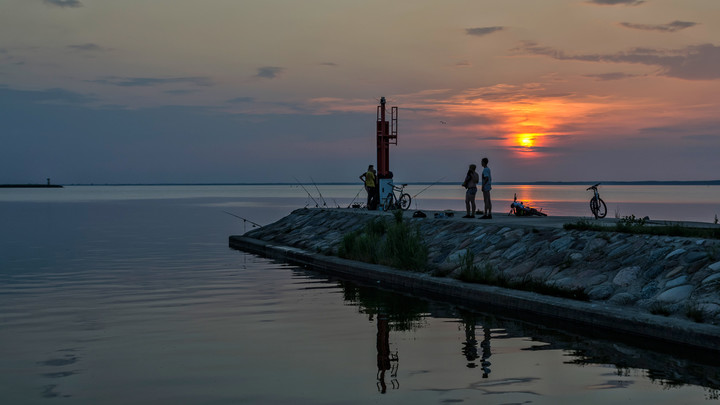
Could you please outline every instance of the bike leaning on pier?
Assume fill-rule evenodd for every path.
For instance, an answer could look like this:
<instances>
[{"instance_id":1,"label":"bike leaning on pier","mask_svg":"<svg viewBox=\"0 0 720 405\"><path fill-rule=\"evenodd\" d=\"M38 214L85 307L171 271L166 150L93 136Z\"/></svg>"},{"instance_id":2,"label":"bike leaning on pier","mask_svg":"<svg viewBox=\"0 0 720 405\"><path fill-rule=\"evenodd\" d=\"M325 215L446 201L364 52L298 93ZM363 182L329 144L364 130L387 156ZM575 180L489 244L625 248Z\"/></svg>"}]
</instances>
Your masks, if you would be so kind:
<instances>
[{"instance_id":1,"label":"bike leaning on pier","mask_svg":"<svg viewBox=\"0 0 720 405\"><path fill-rule=\"evenodd\" d=\"M407 184L402 184L401 186L397 186L391 183L390 184L392 187L392 191L387 195L384 201L383 208L384 211L388 211L400 209L404 210L408 210L410 206L411 202L411 196L403 191ZM395 191L398 191L399 197L395 196Z\"/></svg>"},{"instance_id":2,"label":"bike leaning on pier","mask_svg":"<svg viewBox=\"0 0 720 405\"><path fill-rule=\"evenodd\" d=\"M586 189L586 191L593 190L594 194L590 201L590 208L592 213L596 219L603 218L607 215L607 207L604 201L600 197L599 192L597 187L602 183L598 183Z\"/></svg>"}]
</instances>

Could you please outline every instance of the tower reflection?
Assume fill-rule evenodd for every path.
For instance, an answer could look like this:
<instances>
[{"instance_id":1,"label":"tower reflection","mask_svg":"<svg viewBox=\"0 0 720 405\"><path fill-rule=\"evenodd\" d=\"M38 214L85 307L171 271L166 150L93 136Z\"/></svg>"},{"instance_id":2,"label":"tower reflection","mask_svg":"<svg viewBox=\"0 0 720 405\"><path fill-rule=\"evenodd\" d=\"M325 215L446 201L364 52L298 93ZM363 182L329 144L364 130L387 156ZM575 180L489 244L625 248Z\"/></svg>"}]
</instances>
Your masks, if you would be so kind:
<instances>
[{"instance_id":1,"label":"tower reflection","mask_svg":"<svg viewBox=\"0 0 720 405\"><path fill-rule=\"evenodd\" d=\"M398 368L399 364L399 359L397 351L391 354L390 347L389 336L390 328L387 314L377 314L377 337L376 341L377 353L377 381L378 391L384 394L387 390L387 384L385 380L387 371L390 371L390 381L392 389L398 389L400 385L397 379Z\"/></svg>"},{"instance_id":2,"label":"tower reflection","mask_svg":"<svg viewBox=\"0 0 720 405\"><path fill-rule=\"evenodd\" d=\"M429 313L428 302L415 298L391 293L379 289L359 286L342 282L344 299L357 305L360 312L368 315L369 320L376 323L376 361L377 367L376 380L378 391L384 395L388 389L400 389L400 384L398 378L399 358L397 349L393 352L391 348L390 331L408 331L420 328L423 324L424 316Z\"/></svg>"}]
</instances>

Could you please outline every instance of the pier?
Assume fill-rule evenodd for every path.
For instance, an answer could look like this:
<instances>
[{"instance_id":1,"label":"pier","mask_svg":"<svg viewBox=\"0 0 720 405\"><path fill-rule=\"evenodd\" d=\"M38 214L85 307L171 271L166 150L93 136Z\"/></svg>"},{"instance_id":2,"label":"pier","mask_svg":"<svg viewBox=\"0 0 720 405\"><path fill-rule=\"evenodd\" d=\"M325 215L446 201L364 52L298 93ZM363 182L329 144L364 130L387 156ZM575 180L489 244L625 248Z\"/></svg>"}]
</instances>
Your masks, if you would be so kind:
<instances>
[{"instance_id":1,"label":"pier","mask_svg":"<svg viewBox=\"0 0 720 405\"><path fill-rule=\"evenodd\" d=\"M635 339L649 339L660 344L681 344L688 349L720 351L717 343L720 331L720 240L589 231L565 230L562 225L579 219L567 217L518 217L497 215L491 220L463 219L458 216L435 218L431 211L426 218L413 218L408 211L403 219L416 225L428 246L428 269L423 272L400 270L381 265L358 262L337 257L337 246L345 234L359 229L378 215L394 221L392 214L350 209L299 209L279 221L241 235L229 236L230 247L257 253L308 266L344 277L422 296L449 300L480 310L494 308L523 316L576 325L587 331L618 334ZM458 279L462 257L472 252L477 265L488 266L508 280L531 280L562 288L583 289L589 298L588 302L544 295L538 293L465 282ZM702 315L702 323L687 317L690 309Z\"/></svg>"}]
</instances>

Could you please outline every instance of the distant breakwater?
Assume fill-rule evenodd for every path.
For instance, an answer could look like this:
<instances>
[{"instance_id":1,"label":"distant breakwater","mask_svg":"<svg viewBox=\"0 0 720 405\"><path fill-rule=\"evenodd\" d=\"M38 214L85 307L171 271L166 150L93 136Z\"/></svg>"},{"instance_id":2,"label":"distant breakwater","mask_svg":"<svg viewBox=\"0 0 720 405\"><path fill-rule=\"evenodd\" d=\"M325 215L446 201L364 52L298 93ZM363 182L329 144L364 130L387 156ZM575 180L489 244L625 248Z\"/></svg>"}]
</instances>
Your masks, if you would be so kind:
<instances>
[{"instance_id":1,"label":"distant breakwater","mask_svg":"<svg viewBox=\"0 0 720 405\"><path fill-rule=\"evenodd\" d=\"M469 253L478 267L491 269L510 281L530 280L554 287L583 290L592 301L680 318L716 325L720 324L720 240L569 230L540 226L517 225L469 220L430 218L412 218L408 212L404 220L416 224L429 249L427 273L440 274L447 278L458 278L462 259ZM327 255L337 255L339 244L345 234L362 228L377 215L384 215L389 222L395 220L391 214L349 209L298 209L275 223L250 231L243 236Z\"/></svg>"},{"instance_id":2,"label":"distant breakwater","mask_svg":"<svg viewBox=\"0 0 720 405\"><path fill-rule=\"evenodd\" d=\"M0 188L63 188L63 186L61 185L45 184L0 184Z\"/></svg>"}]
</instances>

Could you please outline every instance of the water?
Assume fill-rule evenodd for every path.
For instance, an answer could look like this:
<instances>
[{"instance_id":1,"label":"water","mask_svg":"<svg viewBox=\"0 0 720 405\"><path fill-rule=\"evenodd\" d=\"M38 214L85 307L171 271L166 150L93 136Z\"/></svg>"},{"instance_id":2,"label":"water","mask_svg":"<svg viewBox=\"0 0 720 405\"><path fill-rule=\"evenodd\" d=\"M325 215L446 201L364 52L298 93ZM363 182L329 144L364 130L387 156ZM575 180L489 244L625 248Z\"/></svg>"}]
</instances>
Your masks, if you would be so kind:
<instances>
[{"instance_id":1,"label":"water","mask_svg":"<svg viewBox=\"0 0 720 405\"><path fill-rule=\"evenodd\" d=\"M339 280L316 272L227 248L227 236L249 230L253 225L223 213L227 211L261 224L272 222L298 207L313 204L301 188L294 186L100 186L57 189L0 189L0 398L3 404L205 404L272 403L276 404L455 403L531 403L538 404L631 402L641 404L718 404L718 367L685 357L681 348L670 348L674 355L645 350L629 343L582 335L538 322L522 322L506 314L473 312L463 308ZM666 219L688 219L719 200L716 189L703 193L704 188L673 190L634 187L627 204L645 204L644 198L660 200L659 204L690 207L665 214L686 216ZM583 191L537 187L505 190L497 187L498 200L517 191L550 209L579 206L563 215L587 215ZM449 185L424 190L416 200L419 209L462 209L462 193ZM359 190L354 186L319 186L327 203L347 205ZM600 189L610 205L616 189ZM690 196L695 201L675 200L680 196Z\"/></svg>"}]
</instances>

